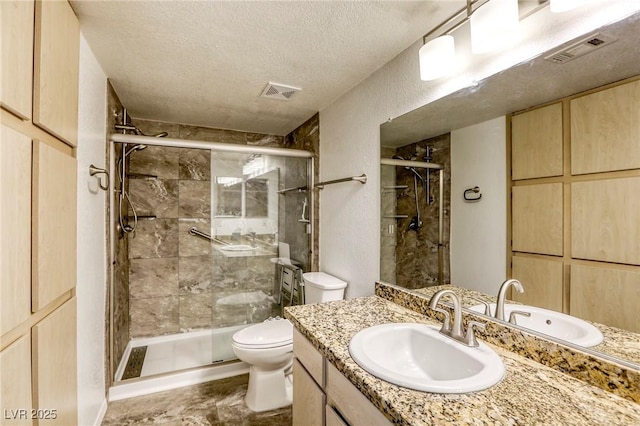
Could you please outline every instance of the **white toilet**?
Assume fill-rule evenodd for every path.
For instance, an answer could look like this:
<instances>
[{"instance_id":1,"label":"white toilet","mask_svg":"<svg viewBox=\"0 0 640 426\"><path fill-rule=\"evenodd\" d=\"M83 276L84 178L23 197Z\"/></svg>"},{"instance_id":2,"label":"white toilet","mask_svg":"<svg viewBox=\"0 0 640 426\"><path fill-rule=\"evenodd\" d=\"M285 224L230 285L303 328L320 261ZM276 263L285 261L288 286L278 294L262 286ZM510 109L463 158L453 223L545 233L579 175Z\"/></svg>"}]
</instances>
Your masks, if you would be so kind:
<instances>
[{"instance_id":1,"label":"white toilet","mask_svg":"<svg viewBox=\"0 0 640 426\"><path fill-rule=\"evenodd\" d=\"M246 399L247 406L254 411L266 411L290 405L292 401L292 392L291 369L293 358L293 326L287 319L275 319L247 327L235 333L232 339L232 348L239 359L250 365L250 376ZM306 304L318 303L343 299L346 282L323 272L309 272L303 274Z\"/></svg>"}]
</instances>

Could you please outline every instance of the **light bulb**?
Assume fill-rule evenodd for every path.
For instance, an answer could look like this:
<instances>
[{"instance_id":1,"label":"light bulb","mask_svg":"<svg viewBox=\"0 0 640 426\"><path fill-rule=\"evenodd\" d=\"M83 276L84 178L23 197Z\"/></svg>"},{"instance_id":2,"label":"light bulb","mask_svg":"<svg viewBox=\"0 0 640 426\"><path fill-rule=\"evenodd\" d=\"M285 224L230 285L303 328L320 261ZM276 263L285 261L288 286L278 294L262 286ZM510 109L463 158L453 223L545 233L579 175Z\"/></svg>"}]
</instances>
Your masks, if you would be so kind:
<instances>
[{"instance_id":1,"label":"light bulb","mask_svg":"<svg viewBox=\"0 0 640 426\"><path fill-rule=\"evenodd\" d=\"M448 74L453 68L455 60L455 46L454 37L450 35L444 35L430 41L422 46L419 51L420 74L421 80L426 81L434 80Z\"/></svg>"},{"instance_id":2,"label":"light bulb","mask_svg":"<svg viewBox=\"0 0 640 426\"><path fill-rule=\"evenodd\" d=\"M515 40L519 23L518 0L490 0L472 13L470 20L472 53L477 54L484 53L502 48L511 43Z\"/></svg>"}]
</instances>

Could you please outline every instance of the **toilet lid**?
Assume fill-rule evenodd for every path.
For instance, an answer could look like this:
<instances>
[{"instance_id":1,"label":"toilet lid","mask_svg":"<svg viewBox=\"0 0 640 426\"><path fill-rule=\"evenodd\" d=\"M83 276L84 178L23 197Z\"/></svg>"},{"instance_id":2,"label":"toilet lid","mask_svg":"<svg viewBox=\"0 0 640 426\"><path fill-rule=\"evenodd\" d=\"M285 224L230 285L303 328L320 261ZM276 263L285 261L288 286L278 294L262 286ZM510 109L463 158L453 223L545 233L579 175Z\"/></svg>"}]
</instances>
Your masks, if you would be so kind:
<instances>
[{"instance_id":1,"label":"toilet lid","mask_svg":"<svg viewBox=\"0 0 640 426\"><path fill-rule=\"evenodd\" d=\"M272 320L250 326L235 333L232 338L234 343L247 347L258 348L263 348L280 346L290 344L293 339L293 326L287 319L279 319L277 320Z\"/></svg>"}]
</instances>

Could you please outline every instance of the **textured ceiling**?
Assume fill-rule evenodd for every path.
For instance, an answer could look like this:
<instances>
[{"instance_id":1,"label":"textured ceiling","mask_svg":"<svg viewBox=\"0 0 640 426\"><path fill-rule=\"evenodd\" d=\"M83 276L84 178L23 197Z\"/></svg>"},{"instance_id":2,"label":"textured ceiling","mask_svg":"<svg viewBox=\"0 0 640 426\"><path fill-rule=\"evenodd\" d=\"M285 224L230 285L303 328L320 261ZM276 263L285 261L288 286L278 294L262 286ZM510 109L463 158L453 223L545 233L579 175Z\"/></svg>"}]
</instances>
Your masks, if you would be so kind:
<instances>
[{"instance_id":1,"label":"textured ceiling","mask_svg":"<svg viewBox=\"0 0 640 426\"><path fill-rule=\"evenodd\" d=\"M416 1L72 1L71 4L81 23L84 36L123 103L134 117L262 133L285 135L367 77L465 4L464 0ZM269 81L303 88L289 101L260 98L262 92Z\"/></svg>"},{"instance_id":2,"label":"textured ceiling","mask_svg":"<svg viewBox=\"0 0 640 426\"><path fill-rule=\"evenodd\" d=\"M614 43L563 64L557 64L544 60L546 53L510 68L479 82L477 86L466 88L416 109L381 125L381 145L389 147L399 147L458 129L516 111L548 102L600 86L640 74L640 12L627 18L588 33L598 32L618 38ZM571 41L552 49L547 53L554 53L563 46L570 45Z\"/></svg>"}]
</instances>

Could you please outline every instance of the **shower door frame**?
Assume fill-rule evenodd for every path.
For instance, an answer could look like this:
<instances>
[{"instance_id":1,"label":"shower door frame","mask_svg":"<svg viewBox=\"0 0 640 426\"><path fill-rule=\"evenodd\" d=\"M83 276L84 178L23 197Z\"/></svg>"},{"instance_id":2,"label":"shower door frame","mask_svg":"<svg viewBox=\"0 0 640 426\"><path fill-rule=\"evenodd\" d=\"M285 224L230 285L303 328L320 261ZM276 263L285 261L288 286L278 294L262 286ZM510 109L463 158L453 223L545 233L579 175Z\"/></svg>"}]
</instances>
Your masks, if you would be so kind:
<instances>
[{"instance_id":1,"label":"shower door frame","mask_svg":"<svg viewBox=\"0 0 640 426\"><path fill-rule=\"evenodd\" d=\"M114 311L114 270L116 223L114 210L116 194L115 178L116 174L115 148L116 144L136 144L193 149L207 149L212 151L231 152L250 154L251 153L293 158L305 158L310 159L307 172L310 191L309 218L310 222L309 245L309 264L312 265L315 252L314 243L316 233L315 224L315 206L316 200L314 188L315 182L315 162L314 153L304 150L288 148L270 147L247 145L238 145L198 140L189 140L174 138L158 138L151 136L144 136L115 133L111 133L109 137L109 174L110 178L109 205L109 237L110 249L108 262L110 270L109 285L109 363L108 368L109 380L112 385L115 381L115 374L120 360L116 360L114 356L114 336L115 332Z\"/></svg>"}]
</instances>

